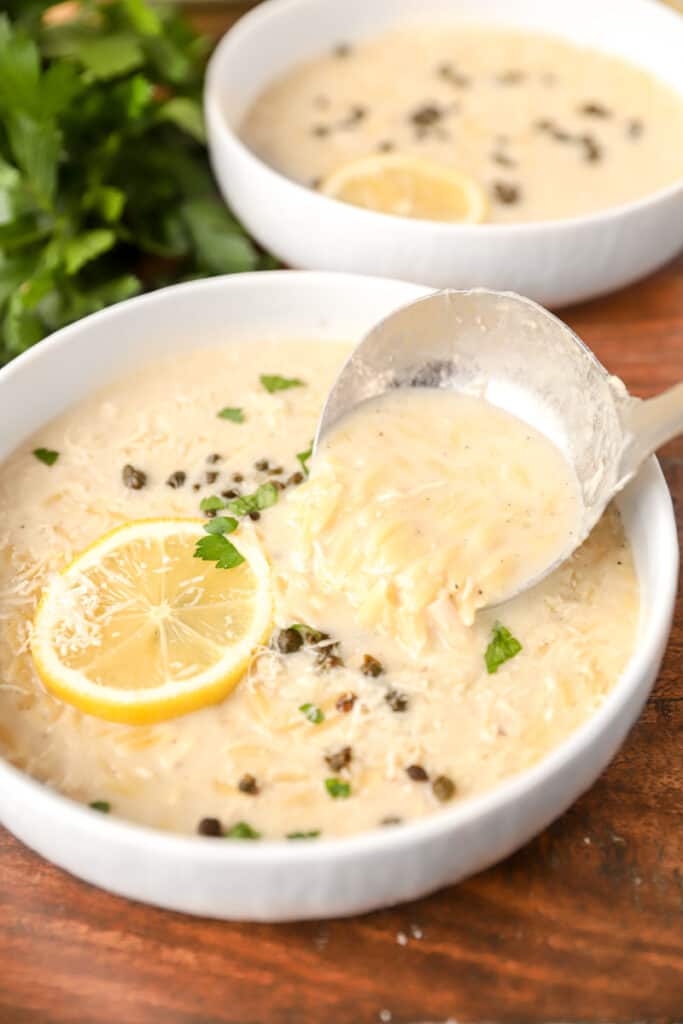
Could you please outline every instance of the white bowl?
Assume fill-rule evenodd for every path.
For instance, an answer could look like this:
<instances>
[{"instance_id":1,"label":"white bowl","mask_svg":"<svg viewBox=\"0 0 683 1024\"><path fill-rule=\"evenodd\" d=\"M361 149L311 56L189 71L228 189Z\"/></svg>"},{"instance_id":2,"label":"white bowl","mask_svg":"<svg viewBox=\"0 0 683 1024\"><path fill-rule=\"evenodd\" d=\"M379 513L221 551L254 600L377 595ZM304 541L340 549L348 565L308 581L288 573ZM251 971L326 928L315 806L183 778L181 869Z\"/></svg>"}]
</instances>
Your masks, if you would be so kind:
<instances>
[{"instance_id":1,"label":"white bowl","mask_svg":"<svg viewBox=\"0 0 683 1024\"><path fill-rule=\"evenodd\" d=\"M0 820L24 842L50 860L86 880L125 896L181 911L224 918L274 921L346 915L417 897L480 870L520 846L568 807L595 779L611 759L636 718L654 682L668 636L677 582L678 548L670 496L655 458L650 460L619 500L641 585L642 607L638 646L623 675L597 713L541 762L486 794L466 800L425 820L351 837L298 844L289 842L229 843L162 833L98 814L39 783L0 760ZM280 272L196 281L125 302L65 328L0 371L0 460L45 422L126 371L160 354L228 343L236 337L287 339L355 340L388 312L424 293L424 289L395 281L334 274Z\"/></svg>"},{"instance_id":2,"label":"white bowl","mask_svg":"<svg viewBox=\"0 0 683 1024\"><path fill-rule=\"evenodd\" d=\"M326 51L336 43L371 35L408 18L462 18L547 32L627 58L651 71L683 94L683 18L653 0L620 0L617 11L610 0L420 0L269 0L242 19L221 41L210 62L206 83L205 107L212 164L225 199L258 241L288 265L304 268L379 274L438 287L469 288L479 286L518 292L555 307L610 291L642 277L671 258L683 246L683 180L642 199L591 215L539 223L459 225L390 217L341 203L294 183L265 164L236 135L244 111L271 80L302 60Z\"/></svg>"}]
</instances>

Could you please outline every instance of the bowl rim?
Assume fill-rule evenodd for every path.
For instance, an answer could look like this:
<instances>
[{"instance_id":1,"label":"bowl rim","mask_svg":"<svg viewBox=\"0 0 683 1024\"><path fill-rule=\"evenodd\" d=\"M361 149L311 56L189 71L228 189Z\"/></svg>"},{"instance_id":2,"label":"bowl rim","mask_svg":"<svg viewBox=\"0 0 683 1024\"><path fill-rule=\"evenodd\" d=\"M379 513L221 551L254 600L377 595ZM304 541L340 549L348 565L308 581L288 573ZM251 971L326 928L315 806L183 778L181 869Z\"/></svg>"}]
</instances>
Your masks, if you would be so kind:
<instances>
[{"instance_id":1,"label":"bowl rim","mask_svg":"<svg viewBox=\"0 0 683 1024\"><path fill-rule=\"evenodd\" d=\"M381 230L392 225L400 230L457 238L460 242L478 238L491 240L512 238L516 235L542 235L562 230L571 230L605 225L632 214L636 215L671 198L683 193L683 174L678 180L635 199L588 213L568 217L506 223L491 223L471 224L412 218L365 209L325 195L295 181L266 163L244 142L225 116L220 103L221 83L225 66L229 64L235 51L242 48L245 37L263 30L270 20L282 10L296 10L309 4L311 0L264 0L239 18L223 35L214 50L207 65L203 101L208 128L210 151L216 143L214 133L254 170L262 174L273 187L293 188L301 200L305 194L316 207L310 212L319 215L343 211L361 228ZM660 16L670 17L672 25L677 24L683 40L683 16L677 19L675 12L649 0L629 0L635 4ZM546 33L564 39L563 33L558 31ZM650 68L650 73L658 80L655 69Z\"/></svg>"},{"instance_id":2,"label":"bowl rim","mask_svg":"<svg viewBox=\"0 0 683 1024\"><path fill-rule=\"evenodd\" d=\"M661 656L669 634L678 581L678 540L671 496L657 459L651 456L628 487L651 492L663 515L658 534L670 556L657 568L662 578L650 606L648 630L638 635L638 643L622 673L598 709L539 761L481 794L463 798L453 806L395 827L378 828L346 836L315 839L315 843L294 843L285 839L267 839L249 844L208 842L205 837L177 834L102 814L38 781L0 756L0 786L7 795L13 791L36 809L43 807L58 814L65 828L71 825L123 845L130 844L154 856L164 855L174 861L191 860L199 864L224 865L250 864L263 865L354 860L357 856L377 856L384 851L422 845L499 812L521 800L583 755L615 723ZM406 296L420 286L382 277L314 271L265 271L208 278L174 285L116 304L62 328L0 370L0 397L13 378L52 352L66 349L79 334L95 332L104 321L124 320L145 306L161 305L176 292L194 293L201 304L213 290L267 287L277 282L304 292L344 281L351 287L406 289Z\"/></svg>"}]
</instances>

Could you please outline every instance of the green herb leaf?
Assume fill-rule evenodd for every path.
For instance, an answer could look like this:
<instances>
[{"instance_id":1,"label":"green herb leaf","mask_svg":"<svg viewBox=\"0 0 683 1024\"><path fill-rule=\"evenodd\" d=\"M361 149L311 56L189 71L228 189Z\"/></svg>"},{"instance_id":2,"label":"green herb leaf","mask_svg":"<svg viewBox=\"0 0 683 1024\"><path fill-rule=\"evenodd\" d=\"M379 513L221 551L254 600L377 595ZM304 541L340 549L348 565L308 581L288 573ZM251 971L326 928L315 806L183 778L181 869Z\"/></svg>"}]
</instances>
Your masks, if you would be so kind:
<instances>
[{"instance_id":1,"label":"green herb leaf","mask_svg":"<svg viewBox=\"0 0 683 1024\"><path fill-rule=\"evenodd\" d=\"M254 494L240 497L227 502L225 506L231 514L239 516L245 516L252 512L261 511L274 505L278 501L279 492L273 483L268 482L260 486Z\"/></svg>"},{"instance_id":2,"label":"green herb leaf","mask_svg":"<svg viewBox=\"0 0 683 1024\"><path fill-rule=\"evenodd\" d=\"M198 558L216 563L216 567L220 569L229 569L237 567L244 562L244 558L233 544L223 536L210 534L198 540L194 554Z\"/></svg>"},{"instance_id":3,"label":"green herb leaf","mask_svg":"<svg viewBox=\"0 0 683 1024\"><path fill-rule=\"evenodd\" d=\"M313 447L313 440L306 450L296 454L296 458L301 464L304 473L307 477L309 473L308 466L308 462L312 455Z\"/></svg>"},{"instance_id":4,"label":"green herb leaf","mask_svg":"<svg viewBox=\"0 0 683 1024\"><path fill-rule=\"evenodd\" d=\"M296 623L287 628L289 628L299 633L303 637L305 644L316 644L323 640L328 638L326 634L306 624L300 623Z\"/></svg>"},{"instance_id":5,"label":"green herb leaf","mask_svg":"<svg viewBox=\"0 0 683 1024\"><path fill-rule=\"evenodd\" d=\"M209 49L207 41L193 31L174 5L158 5L142 0L110 0L104 5L87 0L71 5L68 20L44 20L43 14L54 5L46 0L5 0L0 19L0 365L29 348L47 334L91 312L145 290L209 274L261 269L272 262L249 238L218 195L209 167L201 113L204 68Z\"/></svg>"},{"instance_id":6,"label":"green herb leaf","mask_svg":"<svg viewBox=\"0 0 683 1024\"><path fill-rule=\"evenodd\" d=\"M52 121L42 118L35 118L20 110L14 110L7 116L6 127L11 149L18 165L25 173L28 185L33 191L41 208L51 208L56 183L57 165L61 139L60 133Z\"/></svg>"},{"instance_id":7,"label":"green herb leaf","mask_svg":"<svg viewBox=\"0 0 683 1024\"><path fill-rule=\"evenodd\" d=\"M126 195L121 189L111 186L104 185L93 188L84 198L84 209L90 209L95 211L108 223L115 223L120 219L126 202Z\"/></svg>"},{"instance_id":8,"label":"green herb leaf","mask_svg":"<svg viewBox=\"0 0 683 1024\"><path fill-rule=\"evenodd\" d=\"M226 838L235 839L258 840L262 834L255 830L247 823L242 821L233 826L226 834Z\"/></svg>"},{"instance_id":9,"label":"green herb leaf","mask_svg":"<svg viewBox=\"0 0 683 1024\"><path fill-rule=\"evenodd\" d=\"M87 263L106 252L113 247L116 241L116 234L110 229L97 229L82 234L67 242L64 249L65 270L68 275L74 275Z\"/></svg>"},{"instance_id":10,"label":"green herb leaf","mask_svg":"<svg viewBox=\"0 0 683 1024\"><path fill-rule=\"evenodd\" d=\"M218 496L214 495L203 498L200 502L200 511L205 512L221 510L226 507L226 502Z\"/></svg>"},{"instance_id":11,"label":"green herb leaf","mask_svg":"<svg viewBox=\"0 0 683 1024\"><path fill-rule=\"evenodd\" d=\"M289 840L304 840L316 838L320 836L320 830L313 830L311 831L297 831L288 833L285 837Z\"/></svg>"},{"instance_id":12,"label":"green herb leaf","mask_svg":"<svg viewBox=\"0 0 683 1024\"><path fill-rule=\"evenodd\" d=\"M241 233L234 220L219 200L209 199L196 199L184 204L181 211L182 215L195 247L199 264L211 273L228 273L255 270L258 263L258 255L252 243Z\"/></svg>"},{"instance_id":13,"label":"green herb leaf","mask_svg":"<svg viewBox=\"0 0 683 1024\"><path fill-rule=\"evenodd\" d=\"M90 808L105 814L111 812L111 806L109 802L101 800L97 800L90 803L89 806Z\"/></svg>"},{"instance_id":14,"label":"green herb leaf","mask_svg":"<svg viewBox=\"0 0 683 1024\"><path fill-rule=\"evenodd\" d=\"M237 520L231 517L225 517L219 516L208 521L204 526L204 530L210 534L222 535L234 532L238 525Z\"/></svg>"},{"instance_id":15,"label":"green herb leaf","mask_svg":"<svg viewBox=\"0 0 683 1024\"><path fill-rule=\"evenodd\" d=\"M145 56L139 40L131 33L120 32L97 37L81 37L74 49L74 55L84 66L93 80L110 79L139 68L145 63Z\"/></svg>"},{"instance_id":16,"label":"green herb leaf","mask_svg":"<svg viewBox=\"0 0 683 1024\"><path fill-rule=\"evenodd\" d=\"M488 674L494 674L503 663L517 655L522 649L521 643L512 635L508 629L499 623L495 623L492 630L492 638L485 651L485 662Z\"/></svg>"},{"instance_id":17,"label":"green herb leaf","mask_svg":"<svg viewBox=\"0 0 683 1024\"><path fill-rule=\"evenodd\" d=\"M311 723L316 725L322 723L324 720L324 714L320 708L311 703L305 703L300 706L299 709Z\"/></svg>"},{"instance_id":18,"label":"green herb leaf","mask_svg":"<svg viewBox=\"0 0 683 1024\"><path fill-rule=\"evenodd\" d=\"M203 144L207 141L201 105L198 101L192 100L186 97L176 97L164 103L159 111L158 119L171 122L198 142Z\"/></svg>"},{"instance_id":19,"label":"green herb leaf","mask_svg":"<svg viewBox=\"0 0 683 1024\"><path fill-rule=\"evenodd\" d=\"M143 0L122 0L122 7L126 14L129 22L133 28L142 34L152 36L160 34L162 30L162 22L158 14L151 9Z\"/></svg>"},{"instance_id":20,"label":"green herb leaf","mask_svg":"<svg viewBox=\"0 0 683 1024\"><path fill-rule=\"evenodd\" d=\"M329 795L335 799L342 798L344 799L350 797L351 793L351 788L350 784L335 777L330 777L325 780L325 787Z\"/></svg>"},{"instance_id":21,"label":"green herb leaf","mask_svg":"<svg viewBox=\"0 0 683 1024\"><path fill-rule=\"evenodd\" d=\"M59 452L45 448L38 448L33 451L33 455L40 461L46 465L51 466L59 459Z\"/></svg>"},{"instance_id":22,"label":"green herb leaf","mask_svg":"<svg viewBox=\"0 0 683 1024\"><path fill-rule=\"evenodd\" d=\"M238 407L226 407L218 412L217 417L237 423L243 423L245 420L244 414L242 409Z\"/></svg>"},{"instance_id":23,"label":"green herb leaf","mask_svg":"<svg viewBox=\"0 0 683 1024\"><path fill-rule=\"evenodd\" d=\"M274 393L282 390L286 390L294 387L305 386L305 382L297 378L288 378L277 375L261 375L259 379L263 387L270 393Z\"/></svg>"},{"instance_id":24,"label":"green herb leaf","mask_svg":"<svg viewBox=\"0 0 683 1024\"><path fill-rule=\"evenodd\" d=\"M2 70L0 77L0 107L4 110L23 109L38 113L40 100L39 76L40 57L36 44L22 32L13 32L7 16L3 14L0 18L0 66Z\"/></svg>"}]
</instances>

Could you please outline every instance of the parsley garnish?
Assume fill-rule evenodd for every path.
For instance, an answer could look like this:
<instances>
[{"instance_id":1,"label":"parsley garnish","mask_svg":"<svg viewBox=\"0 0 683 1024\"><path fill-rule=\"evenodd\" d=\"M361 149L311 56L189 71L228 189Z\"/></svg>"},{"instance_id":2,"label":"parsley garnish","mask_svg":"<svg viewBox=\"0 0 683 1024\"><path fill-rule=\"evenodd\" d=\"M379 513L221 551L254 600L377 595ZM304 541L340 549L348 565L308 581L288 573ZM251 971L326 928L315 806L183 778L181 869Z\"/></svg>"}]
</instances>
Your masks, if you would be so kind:
<instances>
[{"instance_id":1,"label":"parsley garnish","mask_svg":"<svg viewBox=\"0 0 683 1024\"><path fill-rule=\"evenodd\" d=\"M297 831L289 833L285 837L289 840L303 840L316 838L320 836L320 830L312 830L310 831Z\"/></svg>"},{"instance_id":2,"label":"parsley garnish","mask_svg":"<svg viewBox=\"0 0 683 1024\"><path fill-rule=\"evenodd\" d=\"M312 455L313 447L313 441L311 441L309 446L306 450L296 454L297 461L299 461L306 476L308 476L309 472L307 464Z\"/></svg>"},{"instance_id":3,"label":"parsley garnish","mask_svg":"<svg viewBox=\"0 0 683 1024\"><path fill-rule=\"evenodd\" d=\"M285 390L295 387L305 386L305 382L297 378L288 378L277 375L261 375L259 379L263 387L270 393L274 393L278 391Z\"/></svg>"},{"instance_id":4,"label":"parsley garnish","mask_svg":"<svg viewBox=\"0 0 683 1024\"><path fill-rule=\"evenodd\" d=\"M238 407L226 407L218 412L217 417L237 423L243 423L245 419L244 414L242 409Z\"/></svg>"},{"instance_id":5,"label":"parsley garnish","mask_svg":"<svg viewBox=\"0 0 683 1024\"><path fill-rule=\"evenodd\" d=\"M305 703L299 707L299 709L311 723L317 725L323 722L325 717L323 711L315 705L311 703Z\"/></svg>"},{"instance_id":6,"label":"parsley garnish","mask_svg":"<svg viewBox=\"0 0 683 1024\"><path fill-rule=\"evenodd\" d=\"M261 838L261 833L255 830L246 822L237 822L225 835L226 838L235 839L255 840Z\"/></svg>"},{"instance_id":7,"label":"parsley garnish","mask_svg":"<svg viewBox=\"0 0 683 1024\"><path fill-rule=\"evenodd\" d=\"M243 563L245 559L233 544L222 535L218 534L209 534L197 541L194 557L209 561L215 562L218 569L231 569Z\"/></svg>"},{"instance_id":8,"label":"parsley garnish","mask_svg":"<svg viewBox=\"0 0 683 1024\"><path fill-rule=\"evenodd\" d=\"M335 777L330 777L325 780L325 787L329 795L334 799L341 798L348 798L351 794L351 788L350 784Z\"/></svg>"},{"instance_id":9,"label":"parsley garnish","mask_svg":"<svg viewBox=\"0 0 683 1024\"><path fill-rule=\"evenodd\" d=\"M237 520L231 517L217 516L204 524L203 528L207 533L219 535L228 534L234 532L238 525Z\"/></svg>"},{"instance_id":10,"label":"parsley garnish","mask_svg":"<svg viewBox=\"0 0 683 1024\"><path fill-rule=\"evenodd\" d=\"M232 499L225 506L228 511L234 515L241 516L247 515L253 511L260 511L268 508L272 506L277 502L279 493L277 487L272 483L268 482L260 486L254 494Z\"/></svg>"},{"instance_id":11,"label":"parsley garnish","mask_svg":"<svg viewBox=\"0 0 683 1024\"><path fill-rule=\"evenodd\" d=\"M200 502L200 509L202 512L215 511L225 508L225 502L218 496L204 497Z\"/></svg>"},{"instance_id":12,"label":"parsley garnish","mask_svg":"<svg viewBox=\"0 0 683 1024\"><path fill-rule=\"evenodd\" d=\"M277 502L279 493L278 488L271 482L267 482L259 487L254 493L226 501L218 496L212 496L202 499L200 503L200 510L205 512L210 511L227 510L231 515L243 517L252 512L261 511L272 506Z\"/></svg>"},{"instance_id":13,"label":"parsley garnish","mask_svg":"<svg viewBox=\"0 0 683 1024\"><path fill-rule=\"evenodd\" d=\"M5 0L0 19L0 365L63 325L147 289L190 277L260 269L273 263L259 252L217 194L208 163L201 104L204 64L210 47L175 10L138 0L70 4L63 17L46 19L42 15L56 7L54 0Z\"/></svg>"},{"instance_id":14,"label":"parsley garnish","mask_svg":"<svg viewBox=\"0 0 683 1024\"><path fill-rule=\"evenodd\" d=\"M109 813L111 809L111 806L109 802L101 800L97 800L90 803L89 806L90 808L103 813Z\"/></svg>"},{"instance_id":15,"label":"parsley garnish","mask_svg":"<svg viewBox=\"0 0 683 1024\"><path fill-rule=\"evenodd\" d=\"M494 674L503 663L517 655L522 649L521 643L512 635L508 629L499 623L495 623L492 630L492 638L487 647L485 654L486 669L489 674Z\"/></svg>"},{"instance_id":16,"label":"parsley garnish","mask_svg":"<svg viewBox=\"0 0 683 1024\"><path fill-rule=\"evenodd\" d=\"M40 461L48 466L52 466L59 458L59 452L45 448L38 448L33 451L33 455Z\"/></svg>"}]
</instances>

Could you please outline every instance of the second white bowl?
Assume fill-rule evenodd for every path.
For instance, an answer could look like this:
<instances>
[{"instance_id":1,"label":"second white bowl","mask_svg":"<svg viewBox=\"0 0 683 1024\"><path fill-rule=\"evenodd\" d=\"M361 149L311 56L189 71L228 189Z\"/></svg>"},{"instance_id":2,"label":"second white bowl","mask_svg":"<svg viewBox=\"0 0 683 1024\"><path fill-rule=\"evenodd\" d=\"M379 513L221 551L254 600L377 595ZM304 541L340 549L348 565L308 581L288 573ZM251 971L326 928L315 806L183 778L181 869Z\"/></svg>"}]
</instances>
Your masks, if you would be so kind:
<instances>
[{"instance_id":1,"label":"second white bowl","mask_svg":"<svg viewBox=\"0 0 683 1024\"><path fill-rule=\"evenodd\" d=\"M298 63L331 48L336 43L375 34L407 19L467 19L555 34L573 42L615 54L649 70L683 95L683 18L653 0L620 0L618 16L610 0L576 0L573 4L553 0L401 0L269 0L241 20L221 41L210 63L206 80L205 107L213 166L225 199L259 242L286 263L294 267L378 274L438 287L468 288L480 286L523 293L548 306L556 307L610 291L638 279L669 260L683 244L683 180L642 199L590 215L561 220L509 225L458 225L385 216L332 200L297 184L267 166L244 145L237 133L244 111L272 79Z\"/></svg>"}]
</instances>

